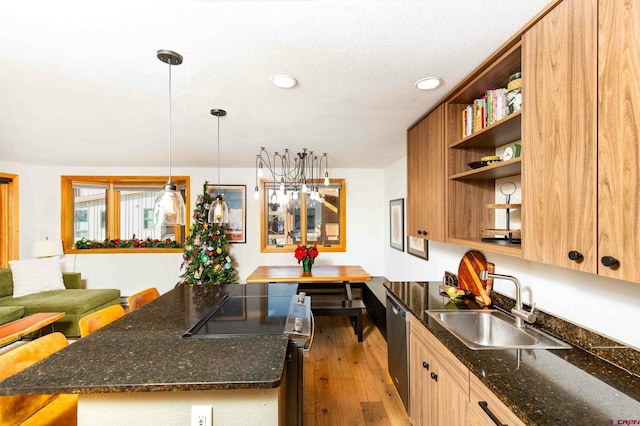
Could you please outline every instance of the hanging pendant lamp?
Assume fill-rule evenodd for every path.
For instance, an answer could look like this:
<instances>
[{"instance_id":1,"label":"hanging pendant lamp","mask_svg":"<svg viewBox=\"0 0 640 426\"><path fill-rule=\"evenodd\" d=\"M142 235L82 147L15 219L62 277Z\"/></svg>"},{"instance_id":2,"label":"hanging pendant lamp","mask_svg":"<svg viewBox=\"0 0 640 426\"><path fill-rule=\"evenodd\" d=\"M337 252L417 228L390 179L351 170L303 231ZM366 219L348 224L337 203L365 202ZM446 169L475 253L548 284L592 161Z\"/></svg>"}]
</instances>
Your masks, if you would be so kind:
<instances>
[{"instance_id":1,"label":"hanging pendant lamp","mask_svg":"<svg viewBox=\"0 0 640 426\"><path fill-rule=\"evenodd\" d=\"M229 224L229 210L227 204L224 200L224 196L221 192L220 181L220 123L219 121L220 117L226 115L226 111L221 109L212 109L211 114L217 117L217 140L218 184L218 189L216 197L209 209L208 218L208 223L225 224Z\"/></svg>"},{"instance_id":2,"label":"hanging pendant lamp","mask_svg":"<svg viewBox=\"0 0 640 426\"><path fill-rule=\"evenodd\" d=\"M180 65L183 61L183 57L178 53L168 50L157 50L157 58L169 65L169 175L168 180L165 184L163 190L159 192L155 200L154 209L154 224L166 226L185 225L185 203L181 193L172 180L171 169L171 140L172 136L171 125L171 65Z\"/></svg>"}]
</instances>

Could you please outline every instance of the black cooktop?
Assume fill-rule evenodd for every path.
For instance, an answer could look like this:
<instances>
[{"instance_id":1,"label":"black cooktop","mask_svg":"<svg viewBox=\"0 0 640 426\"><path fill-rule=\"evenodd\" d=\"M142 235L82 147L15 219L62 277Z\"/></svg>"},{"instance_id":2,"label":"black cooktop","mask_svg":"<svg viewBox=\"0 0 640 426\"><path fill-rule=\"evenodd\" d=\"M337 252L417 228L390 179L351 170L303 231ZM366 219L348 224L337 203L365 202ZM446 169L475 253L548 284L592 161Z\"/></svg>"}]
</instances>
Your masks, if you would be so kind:
<instances>
[{"instance_id":1,"label":"black cooktop","mask_svg":"<svg viewBox=\"0 0 640 426\"><path fill-rule=\"evenodd\" d=\"M265 284L263 285L240 285L229 294L225 294L218 304L203 316L183 337L190 337L215 338L248 335L275 335L284 333L291 304L292 296L296 295L297 285L293 284Z\"/></svg>"}]
</instances>

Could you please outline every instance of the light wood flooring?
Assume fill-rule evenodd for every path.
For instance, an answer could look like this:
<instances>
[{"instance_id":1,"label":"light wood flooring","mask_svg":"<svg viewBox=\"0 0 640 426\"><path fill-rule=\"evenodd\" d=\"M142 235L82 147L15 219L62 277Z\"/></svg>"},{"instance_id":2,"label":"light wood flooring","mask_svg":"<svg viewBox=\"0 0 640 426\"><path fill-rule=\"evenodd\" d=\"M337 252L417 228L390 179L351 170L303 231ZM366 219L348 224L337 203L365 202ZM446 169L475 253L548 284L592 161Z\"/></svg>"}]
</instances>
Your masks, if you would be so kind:
<instances>
[{"instance_id":1,"label":"light wood flooring","mask_svg":"<svg viewBox=\"0 0 640 426\"><path fill-rule=\"evenodd\" d=\"M364 331L364 342L358 342L347 317L322 316L316 318L315 338L309 353L304 362L305 386L304 415L304 426L339 425L411 425L407 413L387 371L387 344L380 332L367 315L363 315Z\"/></svg>"}]
</instances>

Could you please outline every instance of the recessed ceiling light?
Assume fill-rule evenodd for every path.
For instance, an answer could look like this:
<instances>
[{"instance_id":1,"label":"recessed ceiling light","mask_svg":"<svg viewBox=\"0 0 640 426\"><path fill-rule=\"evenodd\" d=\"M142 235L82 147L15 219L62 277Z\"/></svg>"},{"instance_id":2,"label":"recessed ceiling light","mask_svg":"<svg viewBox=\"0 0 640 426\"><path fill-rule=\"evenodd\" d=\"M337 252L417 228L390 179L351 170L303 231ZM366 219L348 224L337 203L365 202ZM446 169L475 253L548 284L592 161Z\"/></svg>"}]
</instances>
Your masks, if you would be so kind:
<instances>
[{"instance_id":1,"label":"recessed ceiling light","mask_svg":"<svg viewBox=\"0 0 640 426\"><path fill-rule=\"evenodd\" d=\"M271 76L271 81L275 86L286 89L294 87L297 83L297 80L293 77L288 75L280 74L281 75L276 75L272 77Z\"/></svg>"},{"instance_id":2,"label":"recessed ceiling light","mask_svg":"<svg viewBox=\"0 0 640 426\"><path fill-rule=\"evenodd\" d=\"M442 82L442 80L438 77L429 77L418 80L415 84L415 85L418 89L423 90L431 90L437 88Z\"/></svg>"}]
</instances>

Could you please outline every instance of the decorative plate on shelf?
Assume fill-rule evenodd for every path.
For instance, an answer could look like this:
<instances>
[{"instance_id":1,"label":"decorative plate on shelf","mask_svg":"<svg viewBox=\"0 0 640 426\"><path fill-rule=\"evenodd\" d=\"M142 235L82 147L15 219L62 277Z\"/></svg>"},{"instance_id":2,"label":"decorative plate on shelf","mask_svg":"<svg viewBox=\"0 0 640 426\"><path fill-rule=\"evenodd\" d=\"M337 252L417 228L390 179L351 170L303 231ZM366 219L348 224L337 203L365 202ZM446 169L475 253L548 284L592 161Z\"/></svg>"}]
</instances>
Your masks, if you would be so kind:
<instances>
[{"instance_id":1,"label":"decorative plate on shelf","mask_svg":"<svg viewBox=\"0 0 640 426\"><path fill-rule=\"evenodd\" d=\"M473 169L476 169L482 167L487 166L489 163L485 161L474 161L476 162L471 162L467 165Z\"/></svg>"},{"instance_id":2,"label":"decorative plate on shelf","mask_svg":"<svg viewBox=\"0 0 640 426\"><path fill-rule=\"evenodd\" d=\"M501 158L498 156L489 156L485 157L482 157L480 161L477 161L468 163L468 166L473 169L477 169L478 168L487 166L495 162L500 162Z\"/></svg>"}]
</instances>

